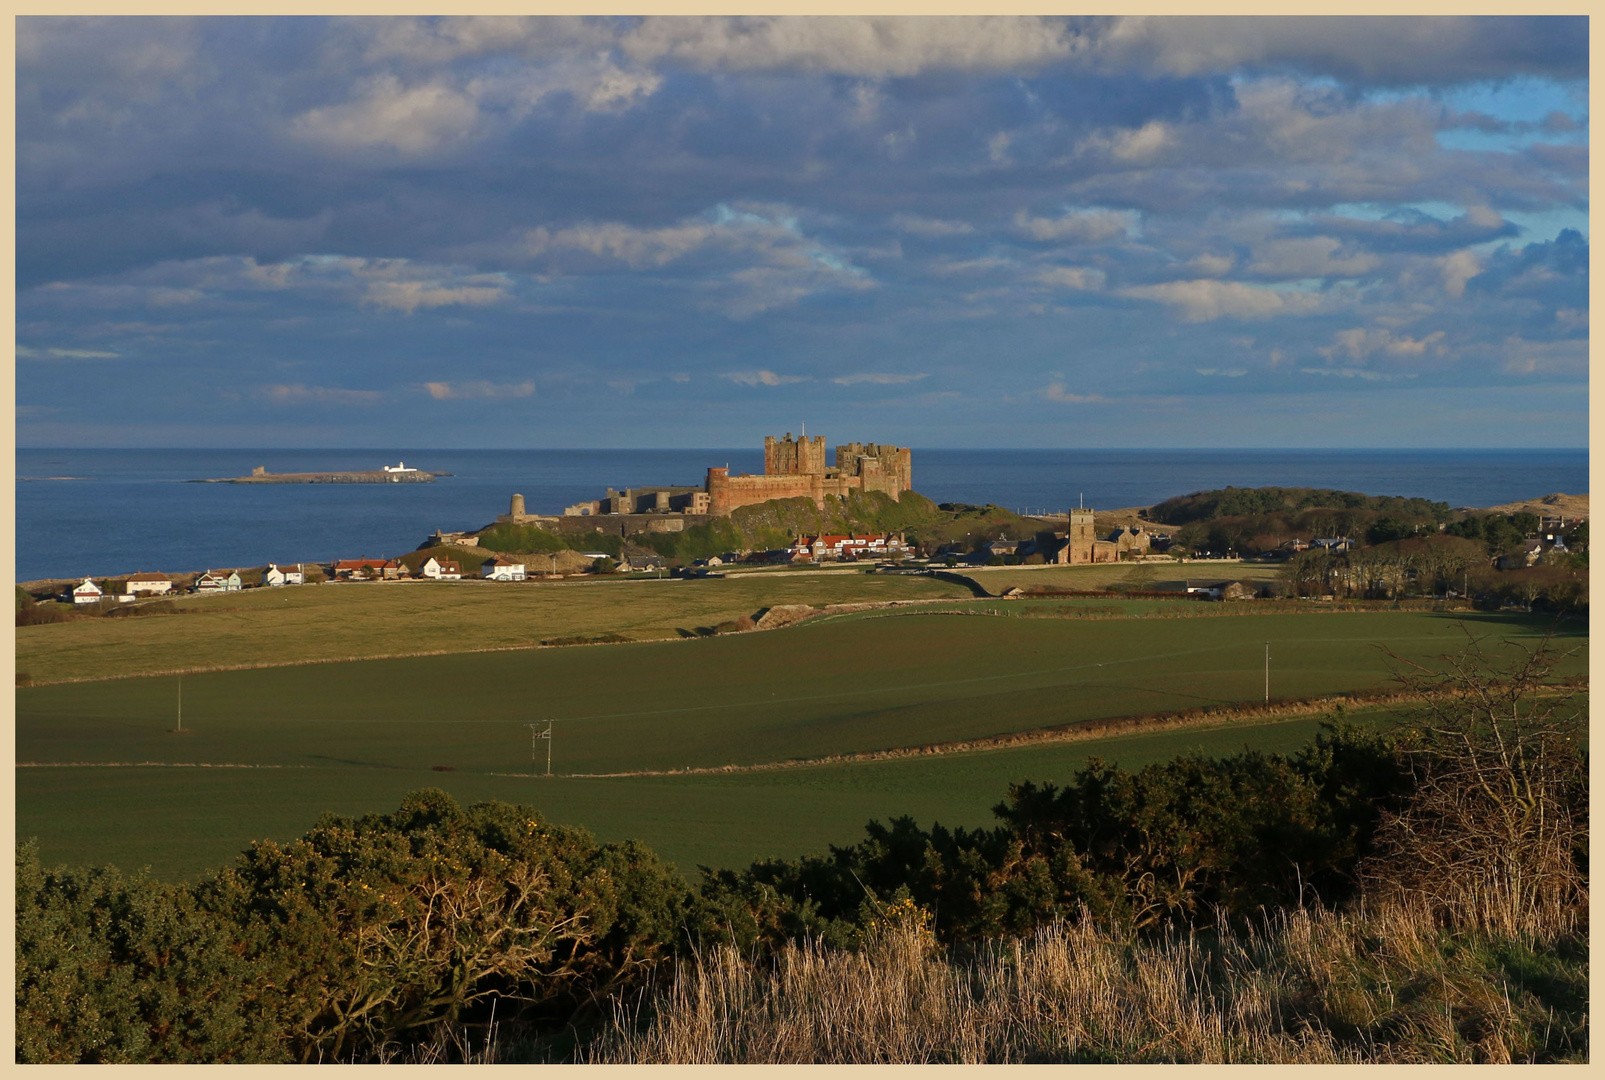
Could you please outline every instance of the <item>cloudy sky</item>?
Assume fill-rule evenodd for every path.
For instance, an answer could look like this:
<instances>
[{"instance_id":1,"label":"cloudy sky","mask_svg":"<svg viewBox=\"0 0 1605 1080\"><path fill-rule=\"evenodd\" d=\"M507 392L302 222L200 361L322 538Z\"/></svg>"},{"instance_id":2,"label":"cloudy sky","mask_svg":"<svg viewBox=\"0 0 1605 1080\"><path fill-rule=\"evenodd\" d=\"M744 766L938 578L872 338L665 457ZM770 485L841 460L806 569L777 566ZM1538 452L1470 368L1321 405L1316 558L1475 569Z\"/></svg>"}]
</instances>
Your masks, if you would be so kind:
<instances>
[{"instance_id":1,"label":"cloudy sky","mask_svg":"<svg viewBox=\"0 0 1605 1080\"><path fill-rule=\"evenodd\" d=\"M787 429L926 447L1582 446L1587 444L1587 21L1573 18L1380 20L1220 19L22 19L17 24L17 397L20 446L740 447Z\"/></svg>"}]
</instances>

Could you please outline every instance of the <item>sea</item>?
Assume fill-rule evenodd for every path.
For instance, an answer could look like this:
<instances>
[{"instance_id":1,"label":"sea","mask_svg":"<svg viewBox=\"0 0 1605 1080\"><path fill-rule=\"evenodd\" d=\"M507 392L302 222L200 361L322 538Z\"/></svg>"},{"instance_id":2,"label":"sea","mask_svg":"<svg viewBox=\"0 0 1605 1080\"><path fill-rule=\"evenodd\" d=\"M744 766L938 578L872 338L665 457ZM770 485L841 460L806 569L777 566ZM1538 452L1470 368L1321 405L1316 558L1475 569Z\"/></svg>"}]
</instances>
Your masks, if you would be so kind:
<instances>
[{"instance_id":1,"label":"sea","mask_svg":"<svg viewBox=\"0 0 1605 1080\"><path fill-rule=\"evenodd\" d=\"M16 454L16 581L118 575L144 570L176 573L211 568L399 555L418 547L433 530L475 530L507 511L511 494L523 493L530 513L559 513L566 505L603 496L605 488L701 484L710 465L728 465L733 473L763 471L759 449L649 450L447 450L384 448L367 450L109 449L17 449ZM1107 509L1150 505L1173 496L1224 486L1306 486L1431 499L1459 507L1485 507L1557 492L1588 493L1588 450L915 450L912 456L914 489L938 502L990 503L1022 512L1062 512L1075 505ZM271 472L371 470L398 462L451 475L427 484L353 485L242 485L193 483L202 479L247 475L259 465Z\"/></svg>"}]
</instances>

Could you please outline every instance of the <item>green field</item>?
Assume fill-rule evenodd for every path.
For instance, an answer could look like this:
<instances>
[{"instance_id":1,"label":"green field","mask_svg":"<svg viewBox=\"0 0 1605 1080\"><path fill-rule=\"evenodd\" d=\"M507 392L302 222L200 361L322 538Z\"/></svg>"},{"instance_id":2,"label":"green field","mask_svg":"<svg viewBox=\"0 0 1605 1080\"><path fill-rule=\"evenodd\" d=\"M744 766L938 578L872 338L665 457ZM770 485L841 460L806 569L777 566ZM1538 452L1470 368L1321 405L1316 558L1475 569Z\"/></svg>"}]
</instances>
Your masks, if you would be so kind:
<instances>
[{"instance_id":1,"label":"green field","mask_svg":"<svg viewBox=\"0 0 1605 1080\"><path fill-rule=\"evenodd\" d=\"M184 734L173 733L178 687L173 675L65 684L18 690L16 746L18 769L18 835L40 837L47 860L148 863L164 874L193 873L223 861L253 836L295 836L324 809L352 813L387 809L407 790L435 783L469 800L490 797L532 801L556 818L647 840L678 861L728 863L853 839L866 817L908 813L979 825L1009 779L1068 773L1094 749L1089 741L950 757L701 777L578 778L572 775L773 762L993 735L1106 717L1167 712L1262 697L1265 641L1271 641L1272 695L1297 698L1382 687L1389 671L1377 644L1423 662L1464 644L1461 624L1448 616L1417 612L1267 614L1236 618L1041 618L877 612L827 618L779 631L710 639L418 657L193 674L183 677ZM528 722L558 719L553 780L515 776L532 770ZM1535 642L1547 625L1541 620L1485 616L1467 622L1480 634ZM1172 731L1124 752L1165 757L1204 734ZM1063 601L1008 604L1011 615L1065 610ZM129 767L149 762L255 766L251 768ZM1253 729L1255 744L1267 733L1296 731L1293 723ZM1222 733L1222 747L1241 746L1247 730Z\"/></svg>"},{"instance_id":2,"label":"green field","mask_svg":"<svg viewBox=\"0 0 1605 1080\"><path fill-rule=\"evenodd\" d=\"M1309 717L1272 724L1165 732L952 755L799 767L776 771L671 777L607 778L521 777L333 764L301 769L102 768L84 767L21 768L17 772L17 837L38 837L45 862L147 866L162 880L191 879L229 862L255 838L290 840L309 829L320 812L354 815L394 809L405 793L430 786L444 788L465 805L490 798L532 805L553 821L585 826L605 840L639 839L691 875L699 865L739 868L760 857L796 855L858 840L867 821L909 815L926 824L986 826L1012 780L1066 781L1093 753L1133 768L1194 750L1223 755L1250 745L1265 751L1294 750L1313 739L1321 718Z\"/></svg>"}]
</instances>

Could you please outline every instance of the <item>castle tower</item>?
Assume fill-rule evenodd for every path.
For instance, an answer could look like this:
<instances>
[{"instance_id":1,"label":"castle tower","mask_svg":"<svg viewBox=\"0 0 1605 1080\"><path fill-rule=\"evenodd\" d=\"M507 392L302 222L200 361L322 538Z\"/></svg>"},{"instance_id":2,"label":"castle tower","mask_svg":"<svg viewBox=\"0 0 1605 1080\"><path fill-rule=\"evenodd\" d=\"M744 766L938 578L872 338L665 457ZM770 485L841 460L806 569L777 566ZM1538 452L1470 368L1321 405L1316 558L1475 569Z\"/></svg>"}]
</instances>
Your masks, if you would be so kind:
<instances>
[{"instance_id":1,"label":"castle tower","mask_svg":"<svg viewBox=\"0 0 1605 1080\"><path fill-rule=\"evenodd\" d=\"M823 436L795 438L788 431L782 440L766 435L764 445L765 475L823 475L826 469L825 441Z\"/></svg>"},{"instance_id":2,"label":"castle tower","mask_svg":"<svg viewBox=\"0 0 1605 1080\"><path fill-rule=\"evenodd\" d=\"M515 519L526 515L525 497L521 494L516 493L511 496L509 516Z\"/></svg>"}]
</instances>

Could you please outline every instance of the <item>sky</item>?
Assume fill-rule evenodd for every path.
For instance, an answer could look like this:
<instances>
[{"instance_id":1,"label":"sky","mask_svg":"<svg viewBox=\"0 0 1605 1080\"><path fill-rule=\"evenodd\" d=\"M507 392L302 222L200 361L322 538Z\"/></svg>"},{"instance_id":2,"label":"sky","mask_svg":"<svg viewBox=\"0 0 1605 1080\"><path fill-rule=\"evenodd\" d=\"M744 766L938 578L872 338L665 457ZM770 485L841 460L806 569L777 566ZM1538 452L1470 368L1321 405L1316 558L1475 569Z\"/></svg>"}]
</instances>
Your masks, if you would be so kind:
<instances>
[{"instance_id":1,"label":"sky","mask_svg":"<svg viewBox=\"0 0 1605 1080\"><path fill-rule=\"evenodd\" d=\"M1586 18L295 18L18 18L16 28L16 378L18 445L105 447L730 447L791 431L928 448L1587 446L1588 30Z\"/></svg>"}]
</instances>

